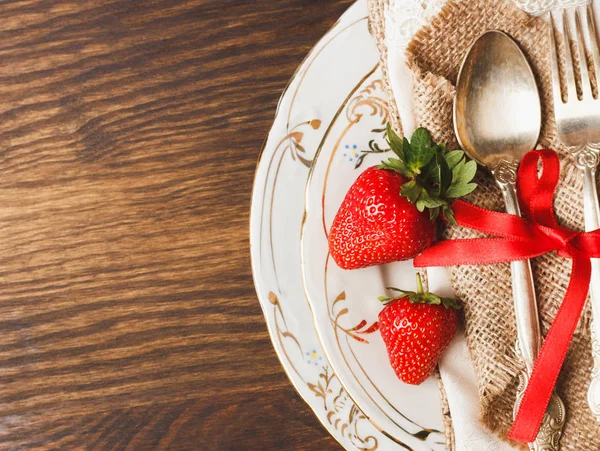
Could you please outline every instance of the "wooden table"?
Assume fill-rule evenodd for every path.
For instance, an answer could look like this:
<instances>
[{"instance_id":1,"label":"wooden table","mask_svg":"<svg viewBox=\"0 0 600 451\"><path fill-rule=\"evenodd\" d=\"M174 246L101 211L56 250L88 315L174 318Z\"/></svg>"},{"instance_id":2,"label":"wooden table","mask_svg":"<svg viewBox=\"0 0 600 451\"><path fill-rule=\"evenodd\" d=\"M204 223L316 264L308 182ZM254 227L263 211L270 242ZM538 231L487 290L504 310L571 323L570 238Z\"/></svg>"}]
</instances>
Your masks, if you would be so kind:
<instances>
[{"instance_id":1,"label":"wooden table","mask_svg":"<svg viewBox=\"0 0 600 451\"><path fill-rule=\"evenodd\" d=\"M271 123L279 95L306 53L350 4L352 0L267 0L111 1L25 0L0 5L0 450L39 449L308 450L340 449L292 388L273 351L252 282L248 238L249 203L257 156Z\"/></svg>"}]
</instances>

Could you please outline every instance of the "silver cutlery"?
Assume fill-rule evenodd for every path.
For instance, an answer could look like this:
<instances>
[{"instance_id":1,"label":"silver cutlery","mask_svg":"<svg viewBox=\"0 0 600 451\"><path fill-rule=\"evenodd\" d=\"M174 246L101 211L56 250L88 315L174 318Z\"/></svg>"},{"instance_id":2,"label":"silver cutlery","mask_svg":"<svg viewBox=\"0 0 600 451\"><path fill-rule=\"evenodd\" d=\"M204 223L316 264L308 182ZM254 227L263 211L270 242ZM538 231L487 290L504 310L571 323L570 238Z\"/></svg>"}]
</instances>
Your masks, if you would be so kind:
<instances>
[{"instance_id":1,"label":"silver cutlery","mask_svg":"<svg viewBox=\"0 0 600 451\"><path fill-rule=\"evenodd\" d=\"M530 66L517 44L507 35L498 31L492 31L484 34L474 43L464 60L459 73L454 108L454 124L457 137L462 147L471 157L490 170L502 192L508 214L520 215L516 189L517 168L524 155L536 146L541 128L541 109L538 89ZM530 261L511 262L512 287L517 329L517 348L525 361L526 369L521 376L515 407L515 415L541 345L541 335L532 273ZM535 442L528 445L531 450L557 450L565 419L565 408L559 397L553 393L541 427Z\"/></svg>"},{"instance_id":2,"label":"silver cutlery","mask_svg":"<svg viewBox=\"0 0 600 451\"><path fill-rule=\"evenodd\" d=\"M592 94L591 78L596 76L596 81L600 81L600 55L594 21L593 10L591 6L571 9L573 22L570 21L567 10L558 11L561 17L563 42L575 42L579 58L578 67L574 67L573 56L569 45L564 45L565 77L566 92L562 92L559 69L559 50L555 34L555 23L551 12L550 19L551 53L554 105L556 122L559 139L572 151L575 164L582 171L584 179L584 211L586 232L600 228L600 209L596 184L596 168L599 162L600 148L600 100ZM593 258L590 292L593 319L591 330L594 365L591 376L591 381L588 391L588 403L596 419L600 420L600 260ZM590 72L584 56L586 47L591 56L594 72ZM581 89L581 99L577 94L576 76L578 76Z\"/></svg>"}]
</instances>

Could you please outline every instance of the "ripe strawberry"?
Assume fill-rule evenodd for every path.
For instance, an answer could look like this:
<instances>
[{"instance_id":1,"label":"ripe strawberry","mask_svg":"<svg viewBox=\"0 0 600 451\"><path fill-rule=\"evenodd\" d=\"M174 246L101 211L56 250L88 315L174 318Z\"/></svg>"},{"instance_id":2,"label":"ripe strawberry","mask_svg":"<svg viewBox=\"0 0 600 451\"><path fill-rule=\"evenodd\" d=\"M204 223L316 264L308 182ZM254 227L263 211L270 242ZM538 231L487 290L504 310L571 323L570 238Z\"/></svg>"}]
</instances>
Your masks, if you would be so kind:
<instances>
[{"instance_id":1,"label":"ripe strawberry","mask_svg":"<svg viewBox=\"0 0 600 451\"><path fill-rule=\"evenodd\" d=\"M471 181L476 171L476 163L472 161L467 162L463 152L458 150L447 152L445 146L433 144L429 133L423 128L417 129L409 142L405 137L402 141L388 125L386 136L389 146L398 158L391 158L378 166L367 169L352 185L340 207L332 224L329 235L329 247L333 260L343 269L353 269L413 258L430 245L435 235L435 221L441 212L452 223L453 216L450 204L453 199L469 193L477 187Z\"/></svg>"},{"instance_id":2,"label":"ripe strawberry","mask_svg":"<svg viewBox=\"0 0 600 451\"><path fill-rule=\"evenodd\" d=\"M342 269L352 269L412 258L420 253L431 244L435 234L435 223L430 221L428 212L421 212L406 198L400 195L401 187L407 179L398 172L372 167L361 174L348 192L336 216L329 234L329 247L334 260Z\"/></svg>"},{"instance_id":3,"label":"ripe strawberry","mask_svg":"<svg viewBox=\"0 0 600 451\"><path fill-rule=\"evenodd\" d=\"M450 342L456 330L458 322L456 309L460 308L458 301L423 292L420 278L417 275L418 285L418 292L406 292L391 288L403 294L397 298L381 297L380 300L387 303L379 315L379 329L387 350L390 362L397 376L405 383L419 385L432 374L439 358Z\"/></svg>"}]
</instances>

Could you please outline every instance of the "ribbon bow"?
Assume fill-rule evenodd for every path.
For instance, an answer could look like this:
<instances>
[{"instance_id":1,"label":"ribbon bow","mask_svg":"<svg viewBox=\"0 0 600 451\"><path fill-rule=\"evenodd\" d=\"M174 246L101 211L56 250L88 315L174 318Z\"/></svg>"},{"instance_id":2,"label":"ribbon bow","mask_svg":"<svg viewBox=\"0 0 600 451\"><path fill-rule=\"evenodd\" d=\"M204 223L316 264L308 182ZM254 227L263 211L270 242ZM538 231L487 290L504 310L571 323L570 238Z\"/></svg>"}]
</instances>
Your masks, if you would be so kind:
<instances>
[{"instance_id":1,"label":"ribbon bow","mask_svg":"<svg viewBox=\"0 0 600 451\"><path fill-rule=\"evenodd\" d=\"M496 236L491 238L443 241L430 248L414 260L415 267L465 265L481 265L530 259L554 251L560 256L572 259L572 271L568 289L535 362L529 381L509 435L511 439L522 442L533 442L537 435L569 346L586 301L591 277L591 258L600 258L600 229L592 232L582 233L558 226L552 207L554 193L559 181L560 165L556 152L547 149L531 151L523 158L518 173L517 183L521 208L526 219L517 216L486 210L459 200L452 205L458 225ZM540 159L543 165L542 175L538 177L538 163Z\"/></svg>"}]
</instances>

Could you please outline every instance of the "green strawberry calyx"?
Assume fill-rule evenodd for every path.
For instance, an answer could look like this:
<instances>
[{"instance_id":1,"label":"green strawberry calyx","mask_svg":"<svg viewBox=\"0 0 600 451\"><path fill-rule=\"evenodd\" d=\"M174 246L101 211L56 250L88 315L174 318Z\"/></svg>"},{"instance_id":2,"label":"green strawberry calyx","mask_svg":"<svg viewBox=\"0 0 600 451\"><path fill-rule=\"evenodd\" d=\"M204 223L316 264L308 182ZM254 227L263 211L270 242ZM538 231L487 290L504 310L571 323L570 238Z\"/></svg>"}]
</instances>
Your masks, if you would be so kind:
<instances>
[{"instance_id":1,"label":"green strawberry calyx","mask_svg":"<svg viewBox=\"0 0 600 451\"><path fill-rule=\"evenodd\" d=\"M438 144L434 143L428 130L422 127L415 130L410 140L398 136L388 123L386 127L385 137L391 150L398 158L391 158L381 163L377 168L396 171L409 180L402 185L401 194L414 204L421 213L428 208L432 222L441 214L452 224L456 223L451 205L454 200L470 193L478 187L472 182L477 170L477 164L473 160L468 160L462 150L447 151L446 144Z\"/></svg>"},{"instance_id":2,"label":"green strawberry calyx","mask_svg":"<svg viewBox=\"0 0 600 451\"><path fill-rule=\"evenodd\" d=\"M377 299L385 304L398 299L408 298L411 304L420 303L434 305L442 305L447 308L450 308L458 310L462 307L460 301L454 298L442 297L435 294L424 291L420 275L417 273L417 292L407 291L392 287L387 287L388 290L399 292L400 296L395 297L381 296Z\"/></svg>"}]
</instances>

